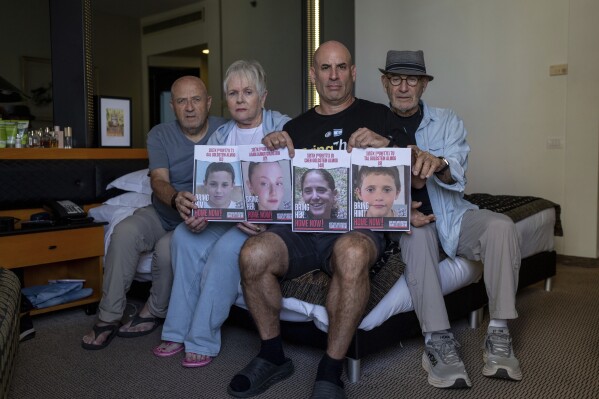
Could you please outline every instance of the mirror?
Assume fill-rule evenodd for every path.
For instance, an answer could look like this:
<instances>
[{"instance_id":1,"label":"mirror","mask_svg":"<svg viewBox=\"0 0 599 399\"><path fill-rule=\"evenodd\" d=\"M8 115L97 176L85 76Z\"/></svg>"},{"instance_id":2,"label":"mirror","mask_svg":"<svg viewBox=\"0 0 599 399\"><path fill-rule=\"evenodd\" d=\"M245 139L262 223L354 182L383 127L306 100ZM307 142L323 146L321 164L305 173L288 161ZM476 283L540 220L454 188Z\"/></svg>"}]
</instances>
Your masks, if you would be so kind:
<instances>
[{"instance_id":1,"label":"mirror","mask_svg":"<svg viewBox=\"0 0 599 399\"><path fill-rule=\"evenodd\" d=\"M23 2L4 2L2 12L12 17L3 19L0 30L4 38L18 37L20 40L4 40L0 76L21 89L23 57L39 58L81 67L83 56L67 61L64 54L53 58L51 40L56 30L77 20L76 16L64 23L53 23L51 36L49 15L59 7L59 16L68 14L73 9L81 9L84 4L93 16L90 26L93 52L89 57L93 63L85 72L85 88L90 86L91 90L85 91L79 77L80 92L76 95L64 94L75 84L70 82L72 75L62 72L62 79L57 79L53 70L53 97L55 106L51 114L60 125L75 126L69 123L75 118L86 119L80 132L73 129L73 135L84 135L82 143L75 141L75 147L93 146L95 121L92 95L100 95L131 98L132 147L145 148L145 137L155 120L156 111L151 111L150 68L188 68L191 61L194 68L198 68L212 98L211 114L224 115L227 109L222 92L222 75L230 63L241 58L258 60L267 72L269 93L266 107L293 116L303 111L304 81L302 70L302 2L282 2L278 0L243 1L235 0L40 0L27 0ZM352 14L345 18L327 20L328 36L353 44L353 31L345 21L354 20ZM83 33L67 34L57 41L67 49L76 49L77 45L70 45L71 40L83 40ZM35 121L51 126L54 121L40 118ZM199 52L208 47L210 53L207 57ZM342 5L342 0L331 0L332 4ZM86 109L76 107L85 103ZM165 94L161 88L156 93Z\"/></svg>"},{"instance_id":2,"label":"mirror","mask_svg":"<svg viewBox=\"0 0 599 399\"><path fill-rule=\"evenodd\" d=\"M152 0L133 0L125 2L114 0L91 1L87 0L73 0L77 3L91 3L92 23L93 94L132 98L132 115L133 147L145 147L145 132L160 119L160 101L153 98L154 94L148 93L154 106L149 113L144 111L143 93L148 91L147 73L143 73L142 68L155 68L152 78L160 82L160 74L166 70L171 77L178 69L187 73L191 64L200 72L202 77L207 76L208 70L207 56L200 52L206 48L206 44L199 44L180 49L159 52L147 57L147 62L142 62L142 38L140 34L140 19L146 15L167 11L173 8L200 3L196 0L172 0L168 2ZM6 119L15 116L16 111L22 119L32 119L31 128L52 127L53 123L50 5L50 0L30 0L26 2L6 2L2 8L3 15L12 15L0 24L0 37L19 37L18 41L4 41L0 66L0 77L31 97L20 101L6 97L10 102L0 103L0 115ZM164 95L162 86L151 87L156 96ZM141 117L145 114L146 121Z\"/></svg>"},{"instance_id":3,"label":"mirror","mask_svg":"<svg viewBox=\"0 0 599 399\"><path fill-rule=\"evenodd\" d=\"M50 35L49 2L45 0L33 0L26 2L19 1L3 2L2 13L5 17L10 14L11 18L3 18L0 27L0 37L4 38L1 52L0 77L30 97L20 100L16 98L4 98L0 105L0 115L5 119L29 119L33 117L32 124L33 128L41 128L52 125L52 96L50 59L51 55ZM9 38L18 38L18 40L9 40Z\"/></svg>"}]
</instances>

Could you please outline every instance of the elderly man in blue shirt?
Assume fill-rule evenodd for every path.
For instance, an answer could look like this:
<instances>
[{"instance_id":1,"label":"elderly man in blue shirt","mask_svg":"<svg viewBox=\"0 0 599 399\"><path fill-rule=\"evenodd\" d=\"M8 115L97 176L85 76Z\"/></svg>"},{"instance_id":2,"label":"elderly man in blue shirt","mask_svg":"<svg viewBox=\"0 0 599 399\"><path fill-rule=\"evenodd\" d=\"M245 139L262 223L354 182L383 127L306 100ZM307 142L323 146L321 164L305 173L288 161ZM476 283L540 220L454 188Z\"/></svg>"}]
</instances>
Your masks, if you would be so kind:
<instances>
[{"instance_id":1,"label":"elderly man in blue shirt","mask_svg":"<svg viewBox=\"0 0 599 399\"><path fill-rule=\"evenodd\" d=\"M507 216L478 208L463 198L466 182L467 159L470 148L466 141L467 134L462 121L452 110L430 107L420 99L433 76L427 73L422 51L392 51L387 54L385 69L380 69L382 85L389 98L391 108L400 126L401 139L410 142L416 157L412 170L413 176L427 180L421 189L412 188L412 200L420 203L418 209L423 226L412 228L411 234L403 234L400 238L400 245L406 268L406 280L425 339L425 349L422 359L423 368L427 371L429 384L439 388L470 388L471 382L457 349L459 345L449 330L450 326L444 302L438 268L440 255L439 246L451 259L457 255L484 263L484 280L489 300L490 320L483 348L483 376L520 381L523 373L513 351L507 320L517 318L515 301L521 257L516 226Z\"/></svg>"}]
</instances>

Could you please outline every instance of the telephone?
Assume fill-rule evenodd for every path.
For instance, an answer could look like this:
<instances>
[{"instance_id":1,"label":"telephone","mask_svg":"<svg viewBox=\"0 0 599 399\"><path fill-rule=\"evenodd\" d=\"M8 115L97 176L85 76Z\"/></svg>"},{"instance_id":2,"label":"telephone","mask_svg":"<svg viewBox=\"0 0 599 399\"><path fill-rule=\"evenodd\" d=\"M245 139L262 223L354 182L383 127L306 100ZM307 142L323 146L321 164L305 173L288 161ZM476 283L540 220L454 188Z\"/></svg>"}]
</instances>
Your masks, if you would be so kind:
<instances>
[{"instance_id":1,"label":"telephone","mask_svg":"<svg viewBox=\"0 0 599 399\"><path fill-rule=\"evenodd\" d=\"M80 207L76 204L71 201L67 200L62 200L58 201L49 201L44 205L44 209L48 211L51 215L53 220L68 222L74 222L82 220L87 218L86 212Z\"/></svg>"}]
</instances>

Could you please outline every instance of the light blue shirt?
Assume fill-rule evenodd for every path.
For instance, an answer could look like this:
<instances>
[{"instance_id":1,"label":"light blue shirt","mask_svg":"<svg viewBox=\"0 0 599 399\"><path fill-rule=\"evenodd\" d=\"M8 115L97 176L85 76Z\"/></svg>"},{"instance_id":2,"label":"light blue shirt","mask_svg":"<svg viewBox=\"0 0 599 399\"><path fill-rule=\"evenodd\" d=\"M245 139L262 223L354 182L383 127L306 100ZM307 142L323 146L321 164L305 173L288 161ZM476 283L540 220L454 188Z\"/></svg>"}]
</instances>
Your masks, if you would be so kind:
<instances>
[{"instance_id":1,"label":"light blue shirt","mask_svg":"<svg viewBox=\"0 0 599 399\"><path fill-rule=\"evenodd\" d=\"M455 183L450 185L444 183L434 175L427 180L427 189L433 211L436 217L436 226L442 248L447 255L452 258L456 256L462 217L468 209L478 209L478 207L463 199L466 182L467 159L470 148L466 141L467 134L462 121L452 110L430 107L423 101L423 118L415 134L417 144L420 149L436 156L444 156L449 163L451 175Z\"/></svg>"}]
</instances>

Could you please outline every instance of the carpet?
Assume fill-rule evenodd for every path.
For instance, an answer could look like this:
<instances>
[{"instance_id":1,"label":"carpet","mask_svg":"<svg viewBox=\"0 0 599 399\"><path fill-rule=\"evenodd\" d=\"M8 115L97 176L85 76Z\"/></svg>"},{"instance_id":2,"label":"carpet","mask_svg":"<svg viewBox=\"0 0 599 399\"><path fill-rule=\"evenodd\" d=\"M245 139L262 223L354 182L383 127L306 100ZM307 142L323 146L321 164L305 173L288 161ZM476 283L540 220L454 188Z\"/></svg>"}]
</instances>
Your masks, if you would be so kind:
<instances>
[{"instance_id":1,"label":"carpet","mask_svg":"<svg viewBox=\"0 0 599 399\"><path fill-rule=\"evenodd\" d=\"M481 328L469 329L465 321L453 324L452 330L462 346L460 351L474 386L467 390L441 390L428 385L420 363L424 340L418 337L397 343L393 348L362 359L362 377L358 383L352 384L344 377L348 398L470 398L483 399L506 398L544 398L548 399L599 398L598 382L599 378L599 304L597 292L599 285L599 268L559 265L552 292L544 292L542 282L526 288L518 294L517 308L520 317L510 323L515 352L521 362L524 376L520 383L482 377L482 352L480 348L488 320L487 314ZM86 316L81 309L72 309L34 317L36 337L20 344L9 398L227 398L226 384L258 352L259 342L256 332L226 325L222 330L223 347L220 355L206 368L186 369L180 366L183 354L168 358L155 358L150 349L160 342L160 329L147 336L133 339L117 338L105 349L100 351L84 351L80 345L80 340L94 322L94 316ZM272 387L258 398L308 398L321 354L320 350L285 344L286 355L293 359L296 371L290 378Z\"/></svg>"}]
</instances>

